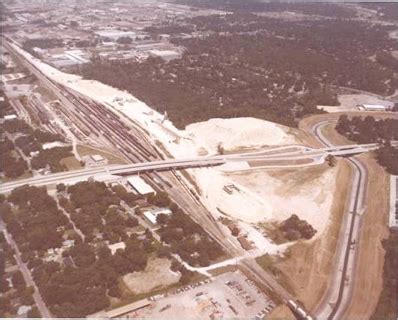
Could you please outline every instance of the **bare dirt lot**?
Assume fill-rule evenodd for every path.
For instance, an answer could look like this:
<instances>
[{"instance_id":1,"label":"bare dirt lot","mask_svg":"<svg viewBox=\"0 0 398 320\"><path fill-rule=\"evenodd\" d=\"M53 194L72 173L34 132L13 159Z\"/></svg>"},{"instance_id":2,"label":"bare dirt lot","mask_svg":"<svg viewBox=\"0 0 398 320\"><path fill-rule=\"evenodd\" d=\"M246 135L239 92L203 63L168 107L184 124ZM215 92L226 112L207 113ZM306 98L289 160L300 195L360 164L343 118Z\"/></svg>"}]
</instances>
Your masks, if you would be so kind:
<instances>
[{"instance_id":1,"label":"bare dirt lot","mask_svg":"<svg viewBox=\"0 0 398 320\"><path fill-rule=\"evenodd\" d=\"M108 164L126 164L126 162L122 159L108 152L94 148L88 146L78 145L77 150L80 156L91 155L99 154L108 160Z\"/></svg>"},{"instance_id":2,"label":"bare dirt lot","mask_svg":"<svg viewBox=\"0 0 398 320\"><path fill-rule=\"evenodd\" d=\"M178 282L180 275L171 271L170 268L171 264L170 260L166 259L155 258L148 261L148 264L144 272L138 272L130 273L124 276L123 280L129 289L136 294L148 292L153 290L162 288Z\"/></svg>"},{"instance_id":3,"label":"bare dirt lot","mask_svg":"<svg viewBox=\"0 0 398 320\"><path fill-rule=\"evenodd\" d=\"M68 157L61 160L61 163L65 165L66 166L68 170L77 170L82 168L79 161L73 156L69 157Z\"/></svg>"}]
</instances>

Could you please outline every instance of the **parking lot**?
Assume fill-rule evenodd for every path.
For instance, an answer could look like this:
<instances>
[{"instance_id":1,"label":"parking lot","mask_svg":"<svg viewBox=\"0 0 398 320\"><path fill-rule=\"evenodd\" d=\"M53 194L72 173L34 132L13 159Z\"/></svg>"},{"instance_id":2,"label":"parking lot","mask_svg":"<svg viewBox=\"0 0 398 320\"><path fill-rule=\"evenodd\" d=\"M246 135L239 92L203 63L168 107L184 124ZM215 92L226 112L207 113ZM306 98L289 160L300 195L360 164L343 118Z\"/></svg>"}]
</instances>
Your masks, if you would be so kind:
<instances>
[{"instance_id":1,"label":"parking lot","mask_svg":"<svg viewBox=\"0 0 398 320\"><path fill-rule=\"evenodd\" d=\"M252 281L248 279L238 271L223 274L219 276L213 281L209 280L203 281L168 293L164 295L152 298L152 302L150 306L130 313L126 316L131 317L160 318L255 318L260 319L266 316L272 309L275 305L271 300L258 289Z\"/></svg>"}]
</instances>

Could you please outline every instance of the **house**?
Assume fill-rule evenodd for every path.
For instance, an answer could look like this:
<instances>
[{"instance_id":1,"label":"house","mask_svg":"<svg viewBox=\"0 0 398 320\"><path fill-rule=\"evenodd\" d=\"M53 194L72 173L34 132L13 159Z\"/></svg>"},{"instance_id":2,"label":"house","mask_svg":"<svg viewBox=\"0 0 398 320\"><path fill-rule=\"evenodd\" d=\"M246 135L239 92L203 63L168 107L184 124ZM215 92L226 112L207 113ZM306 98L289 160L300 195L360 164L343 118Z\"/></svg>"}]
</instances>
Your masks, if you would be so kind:
<instances>
[{"instance_id":1,"label":"house","mask_svg":"<svg viewBox=\"0 0 398 320\"><path fill-rule=\"evenodd\" d=\"M111 252L113 256L117 251L117 250L122 249L123 251L126 247L126 246L125 242L121 241L123 242L120 242L112 244L108 244L108 248L112 251Z\"/></svg>"},{"instance_id":2,"label":"house","mask_svg":"<svg viewBox=\"0 0 398 320\"><path fill-rule=\"evenodd\" d=\"M146 219L148 221L152 224L155 225L157 222L157 216L161 214L169 215L173 212L168 208L159 208L155 207L147 210L143 212L143 215Z\"/></svg>"}]
</instances>

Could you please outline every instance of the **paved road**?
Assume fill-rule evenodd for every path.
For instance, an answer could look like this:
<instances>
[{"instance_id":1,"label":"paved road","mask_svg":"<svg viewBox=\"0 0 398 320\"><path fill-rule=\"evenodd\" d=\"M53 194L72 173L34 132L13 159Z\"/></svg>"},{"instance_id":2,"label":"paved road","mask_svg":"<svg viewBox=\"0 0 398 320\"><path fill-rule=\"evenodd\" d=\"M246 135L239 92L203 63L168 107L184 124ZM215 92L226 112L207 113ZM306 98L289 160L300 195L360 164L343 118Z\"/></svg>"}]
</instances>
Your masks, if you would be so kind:
<instances>
[{"instance_id":1,"label":"paved road","mask_svg":"<svg viewBox=\"0 0 398 320\"><path fill-rule=\"evenodd\" d=\"M171 159L123 165L111 165L102 167L85 169L51 174L44 176L37 176L21 180L5 183L0 186L0 193L6 193L17 187L27 184L39 186L54 184L62 182L69 183L79 179L83 180L91 177L106 176L131 175L151 171L157 171L188 168L213 166L231 162L248 162L265 161L270 160L274 162L283 161L288 161L321 157L328 155L348 155L360 153L377 148L378 144L361 144L356 145L347 145L315 149L309 148L302 146L294 147L300 150L280 151L274 150L271 154L267 151L259 151L251 153L243 153L224 155L220 155L182 159Z\"/></svg>"},{"instance_id":2,"label":"paved road","mask_svg":"<svg viewBox=\"0 0 398 320\"><path fill-rule=\"evenodd\" d=\"M367 184L367 169L359 159L353 157L348 159L353 171L353 182L349 202L349 207L343 218L341 229L337 245L335 262L333 268L332 278L326 293L315 310L314 313L318 319L341 319L350 303L355 283L356 269L358 257L358 248L360 237L362 221L362 216L365 212L365 200ZM332 146L331 142L323 135L321 129L330 122L325 122L316 124L313 129L314 133L321 143L327 146Z\"/></svg>"}]
</instances>

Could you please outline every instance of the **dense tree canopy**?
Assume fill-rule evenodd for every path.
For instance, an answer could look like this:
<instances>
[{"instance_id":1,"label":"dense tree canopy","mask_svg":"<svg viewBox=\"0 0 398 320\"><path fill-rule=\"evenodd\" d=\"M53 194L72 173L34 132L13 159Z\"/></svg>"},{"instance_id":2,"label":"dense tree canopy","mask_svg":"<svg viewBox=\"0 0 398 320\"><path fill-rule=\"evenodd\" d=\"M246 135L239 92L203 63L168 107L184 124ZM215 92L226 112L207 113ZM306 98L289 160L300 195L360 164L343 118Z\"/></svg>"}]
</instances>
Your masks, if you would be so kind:
<instances>
[{"instance_id":1,"label":"dense tree canopy","mask_svg":"<svg viewBox=\"0 0 398 320\"><path fill-rule=\"evenodd\" d=\"M207 120L216 117L226 118L244 116L252 116L294 126L300 118L307 114L318 113L317 105L337 105L338 101L331 85L348 87L372 92L383 95L392 94L398 86L398 79L395 73L397 61L387 53L393 48L398 49L397 43L388 38L388 27L351 20L334 19L322 20L287 21L267 18L239 11L228 16L201 16L186 20L180 24L171 23L147 28L155 36L170 31L176 44L186 48L182 58L168 62L159 59L151 58L144 62L118 62L110 63L99 60L82 67L80 71L85 77L96 79L121 89L127 90L159 111L166 111L175 125L182 128L189 123ZM178 34L182 31L204 33L204 37L181 39ZM369 56L376 56L376 60L370 60Z\"/></svg>"}]
</instances>

